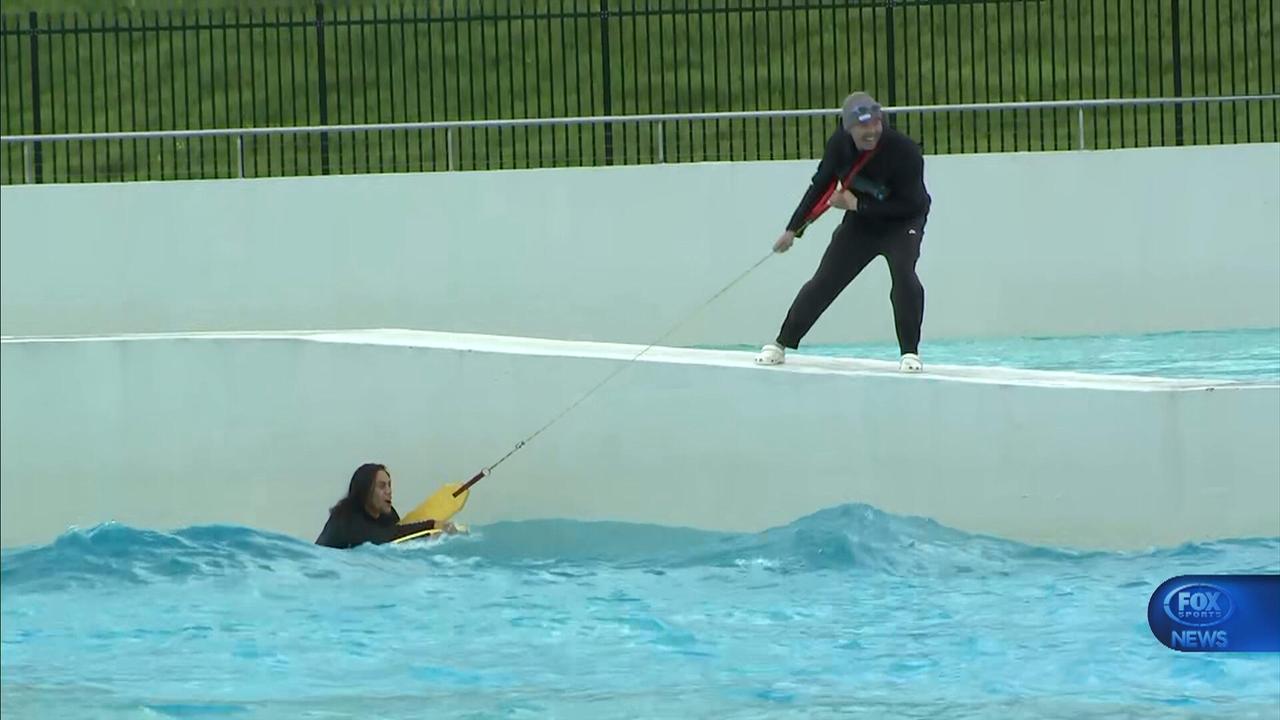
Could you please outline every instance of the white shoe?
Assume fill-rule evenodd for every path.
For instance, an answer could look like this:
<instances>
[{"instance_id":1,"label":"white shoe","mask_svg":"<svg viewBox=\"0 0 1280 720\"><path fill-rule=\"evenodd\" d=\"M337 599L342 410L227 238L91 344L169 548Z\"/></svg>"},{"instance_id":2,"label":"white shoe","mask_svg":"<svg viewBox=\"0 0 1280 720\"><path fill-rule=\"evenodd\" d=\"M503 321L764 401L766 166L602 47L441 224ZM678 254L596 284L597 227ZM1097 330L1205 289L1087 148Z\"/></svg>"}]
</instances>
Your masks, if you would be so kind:
<instances>
[{"instance_id":1,"label":"white shoe","mask_svg":"<svg viewBox=\"0 0 1280 720\"><path fill-rule=\"evenodd\" d=\"M911 353L902 355L900 366L900 372L915 373L922 372L923 367L918 355Z\"/></svg>"},{"instance_id":2,"label":"white shoe","mask_svg":"<svg viewBox=\"0 0 1280 720\"><path fill-rule=\"evenodd\" d=\"M756 356L755 360L756 364L763 365L779 365L784 363L785 359L785 349L776 344L772 343L764 346L761 352Z\"/></svg>"}]
</instances>

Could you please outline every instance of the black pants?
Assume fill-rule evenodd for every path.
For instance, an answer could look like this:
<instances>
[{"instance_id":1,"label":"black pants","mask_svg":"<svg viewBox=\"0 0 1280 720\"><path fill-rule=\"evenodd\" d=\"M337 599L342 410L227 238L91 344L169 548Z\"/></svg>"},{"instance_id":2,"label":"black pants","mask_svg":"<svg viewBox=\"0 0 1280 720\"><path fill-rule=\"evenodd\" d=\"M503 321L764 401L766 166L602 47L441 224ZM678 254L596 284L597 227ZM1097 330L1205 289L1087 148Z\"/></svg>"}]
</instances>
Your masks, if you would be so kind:
<instances>
[{"instance_id":1,"label":"black pants","mask_svg":"<svg viewBox=\"0 0 1280 720\"><path fill-rule=\"evenodd\" d=\"M778 344L786 348L794 349L835 299L875 257L885 256L893 283L890 294L899 346L902 353L918 353L924 307L924 289L916 272L926 222L922 220L885 230L863 227L855 220L847 220L837 228L815 274L799 291L786 317L777 340Z\"/></svg>"}]
</instances>

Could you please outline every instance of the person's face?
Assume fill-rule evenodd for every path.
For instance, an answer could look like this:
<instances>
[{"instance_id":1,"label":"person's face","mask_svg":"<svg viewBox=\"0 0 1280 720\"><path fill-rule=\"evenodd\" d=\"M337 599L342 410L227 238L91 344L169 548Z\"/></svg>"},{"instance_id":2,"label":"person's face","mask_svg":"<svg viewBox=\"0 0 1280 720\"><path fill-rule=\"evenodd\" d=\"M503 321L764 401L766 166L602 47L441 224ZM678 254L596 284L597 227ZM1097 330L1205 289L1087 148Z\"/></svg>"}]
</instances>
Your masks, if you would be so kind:
<instances>
[{"instance_id":1,"label":"person's face","mask_svg":"<svg viewBox=\"0 0 1280 720\"><path fill-rule=\"evenodd\" d=\"M392 481L387 471L379 470L370 489L366 505L371 514L379 515L392 511Z\"/></svg>"},{"instance_id":2,"label":"person's face","mask_svg":"<svg viewBox=\"0 0 1280 720\"><path fill-rule=\"evenodd\" d=\"M852 135L856 146L861 150L868 151L875 148L878 143L883 131L882 118L877 114L869 120L854 124L849 131Z\"/></svg>"}]
</instances>

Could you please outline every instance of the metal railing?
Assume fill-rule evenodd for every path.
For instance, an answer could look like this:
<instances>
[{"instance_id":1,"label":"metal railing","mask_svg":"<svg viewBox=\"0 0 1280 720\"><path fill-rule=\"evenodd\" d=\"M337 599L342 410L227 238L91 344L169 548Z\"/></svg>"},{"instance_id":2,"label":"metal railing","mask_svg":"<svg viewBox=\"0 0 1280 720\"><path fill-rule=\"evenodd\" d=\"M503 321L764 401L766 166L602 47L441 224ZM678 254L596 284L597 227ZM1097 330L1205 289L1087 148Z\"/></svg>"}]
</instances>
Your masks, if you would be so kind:
<instances>
[{"instance_id":1,"label":"metal railing","mask_svg":"<svg viewBox=\"0 0 1280 720\"><path fill-rule=\"evenodd\" d=\"M691 113L659 113L601 116L443 121L271 127L219 128L176 130L36 134L0 136L0 145L23 145L24 182L38 182L38 164L44 144L196 140L205 139L227 139L235 141L235 177L262 176L246 174L246 140L265 137L318 136L327 144L330 135L396 133L444 133L445 167L429 169L459 170L459 133L510 130L519 128L540 129L563 127L604 127L651 124L649 162L669 163L666 128L678 128L681 124L813 119L825 119L815 145L809 146L807 156L820 152L822 139L833 129L839 108ZM1174 109L1176 122L1180 122L1182 108L1225 103L1280 103L1280 94L1170 98L1129 98L904 106L884 108L894 125L903 116L945 115L955 113L1020 113L1069 111L1075 114L1075 144L1069 149L1089 150L1086 112L1106 109L1156 107ZM752 159L745 157L716 159Z\"/></svg>"},{"instance_id":2,"label":"metal railing","mask_svg":"<svg viewBox=\"0 0 1280 720\"><path fill-rule=\"evenodd\" d=\"M147 9L0 14L0 135L230 127L363 125L504 118L605 117L822 107L861 87L893 107L1128 97L1238 96L1278 92L1277 0L445 0L405 3L395 0L350 0L291 3L244 0L211 10ZM659 144L666 160L801 158L824 130L820 116L763 119L578 125L454 129L453 161L458 169L651 162ZM245 137L243 155L246 176L442 169L449 163L445 131L398 131L386 133ZM36 181L235 176L240 155L230 137L126 141L122 147L59 146L57 156L35 157ZM1086 113L1088 144L1097 148L1266 141L1275 136L1280 116L1272 106L1220 103L1183 112L1172 107L1096 109ZM1079 117L1066 110L1031 110L1017 117L1008 112L902 115L902 127L936 153L1065 148L1077 145ZM17 152L0 164L0 182L22 182L23 158Z\"/></svg>"}]
</instances>

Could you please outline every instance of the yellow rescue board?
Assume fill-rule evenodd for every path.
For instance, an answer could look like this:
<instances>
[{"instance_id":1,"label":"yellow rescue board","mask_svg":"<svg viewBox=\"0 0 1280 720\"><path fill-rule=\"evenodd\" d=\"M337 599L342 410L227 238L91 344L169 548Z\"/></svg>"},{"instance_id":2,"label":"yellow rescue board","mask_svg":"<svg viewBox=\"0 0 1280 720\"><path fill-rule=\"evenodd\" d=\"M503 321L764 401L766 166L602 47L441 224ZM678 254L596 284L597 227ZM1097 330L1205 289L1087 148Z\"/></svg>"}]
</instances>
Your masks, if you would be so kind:
<instances>
[{"instance_id":1,"label":"yellow rescue board","mask_svg":"<svg viewBox=\"0 0 1280 720\"><path fill-rule=\"evenodd\" d=\"M442 533L442 529L434 528L421 531L395 539L391 543L400 543L418 539L431 538L436 535ZM458 534L465 534L469 532L468 528L463 525L455 525Z\"/></svg>"},{"instance_id":2,"label":"yellow rescue board","mask_svg":"<svg viewBox=\"0 0 1280 720\"><path fill-rule=\"evenodd\" d=\"M401 524L425 521L429 519L440 521L448 520L463 509L469 496L469 489L454 497L453 493L459 489L461 484L451 483L443 486L418 506L401 518Z\"/></svg>"},{"instance_id":3,"label":"yellow rescue board","mask_svg":"<svg viewBox=\"0 0 1280 720\"><path fill-rule=\"evenodd\" d=\"M443 531L439 529L428 529L398 538L392 541L394 543L401 543L416 539L424 538L438 534Z\"/></svg>"}]
</instances>

